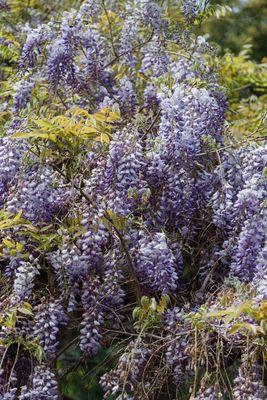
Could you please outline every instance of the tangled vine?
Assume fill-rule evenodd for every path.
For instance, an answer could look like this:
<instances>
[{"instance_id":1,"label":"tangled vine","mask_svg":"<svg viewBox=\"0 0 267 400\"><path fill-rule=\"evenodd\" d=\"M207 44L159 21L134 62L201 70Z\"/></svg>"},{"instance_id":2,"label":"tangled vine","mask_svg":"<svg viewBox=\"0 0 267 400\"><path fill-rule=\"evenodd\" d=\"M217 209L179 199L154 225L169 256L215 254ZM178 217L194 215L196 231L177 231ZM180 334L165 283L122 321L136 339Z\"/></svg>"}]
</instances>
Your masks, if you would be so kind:
<instances>
[{"instance_id":1,"label":"tangled vine","mask_svg":"<svg viewBox=\"0 0 267 400\"><path fill-rule=\"evenodd\" d=\"M4 400L54 400L62 398L57 388L61 378L56 364L71 346L79 347L80 363L95 357L101 349L114 346L115 367L106 371L100 379L104 399L203 399L266 400L266 327L267 304L266 227L266 154L265 135L257 131L252 139L238 143L227 134L227 92L222 83L220 60L211 44L199 32L202 23L213 11L207 1L87 0L82 2L63 2L68 10L42 7L27 10L27 24L19 22L1 42L10 61L0 72L7 88L1 103L0 178L1 296L0 301L0 397ZM1 0L0 8L7 21L13 11L12 2Z\"/></svg>"}]
</instances>

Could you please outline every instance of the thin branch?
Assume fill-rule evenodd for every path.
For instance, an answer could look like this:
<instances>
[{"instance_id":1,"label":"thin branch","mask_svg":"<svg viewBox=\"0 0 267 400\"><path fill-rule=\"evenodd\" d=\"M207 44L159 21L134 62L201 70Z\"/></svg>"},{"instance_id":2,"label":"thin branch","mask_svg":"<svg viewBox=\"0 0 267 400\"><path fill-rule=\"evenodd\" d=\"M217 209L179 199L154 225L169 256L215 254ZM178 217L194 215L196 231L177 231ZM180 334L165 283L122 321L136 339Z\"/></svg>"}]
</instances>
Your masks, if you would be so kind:
<instances>
[{"instance_id":1,"label":"thin branch","mask_svg":"<svg viewBox=\"0 0 267 400\"><path fill-rule=\"evenodd\" d=\"M57 359L76 342L79 340L79 336L77 337L76 337L73 339L66 345L60 350L58 352L56 356L56 360ZM53 362L55 361L54 359Z\"/></svg>"},{"instance_id":2,"label":"thin branch","mask_svg":"<svg viewBox=\"0 0 267 400\"><path fill-rule=\"evenodd\" d=\"M152 30L151 34L147 40L134 46L130 52L131 53L135 51L136 50L141 48L152 40L154 34L154 30ZM129 53L129 51L128 50L121 53L116 57L104 66L103 69L107 68L107 67L111 66L120 58L125 55Z\"/></svg>"},{"instance_id":3,"label":"thin branch","mask_svg":"<svg viewBox=\"0 0 267 400\"><path fill-rule=\"evenodd\" d=\"M148 132L153 128L159 117L161 113L162 109L160 108L157 113L155 117L150 125L146 130L146 133L150 133Z\"/></svg>"},{"instance_id":4,"label":"thin branch","mask_svg":"<svg viewBox=\"0 0 267 400\"><path fill-rule=\"evenodd\" d=\"M246 143L248 140L246 139L236 144L233 144L222 147L218 149L216 149L209 151L197 154L197 156L201 156L206 155L213 153L219 152L229 148L233 148L237 146L239 146ZM257 142L259 141L263 141L267 139L267 135L265 136L261 136L254 138L253 137L253 141Z\"/></svg>"},{"instance_id":5,"label":"thin branch","mask_svg":"<svg viewBox=\"0 0 267 400\"><path fill-rule=\"evenodd\" d=\"M112 29L112 25L110 20L108 12L105 5L105 0L102 0L102 4L108 23L109 31L111 44L114 55L117 59L118 55L118 54L115 48L114 38Z\"/></svg>"},{"instance_id":6,"label":"thin branch","mask_svg":"<svg viewBox=\"0 0 267 400\"><path fill-rule=\"evenodd\" d=\"M68 107L66 103L62 97L59 91L57 91L57 94L62 104L67 111Z\"/></svg>"}]
</instances>

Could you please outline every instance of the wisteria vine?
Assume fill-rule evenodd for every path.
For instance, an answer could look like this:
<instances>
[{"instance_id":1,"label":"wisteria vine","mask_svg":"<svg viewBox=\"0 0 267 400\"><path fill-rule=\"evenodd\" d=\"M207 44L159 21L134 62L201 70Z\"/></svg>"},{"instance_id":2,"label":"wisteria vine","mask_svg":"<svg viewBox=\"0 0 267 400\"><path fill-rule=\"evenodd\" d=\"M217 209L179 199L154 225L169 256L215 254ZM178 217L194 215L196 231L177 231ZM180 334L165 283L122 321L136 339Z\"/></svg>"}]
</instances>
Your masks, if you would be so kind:
<instances>
[{"instance_id":1,"label":"wisteria vine","mask_svg":"<svg viewBox=\"0 0 267 400\"><path fill-rule=\"evenodd\" d=\"M238 146L225 141L227 94L221 83L214 50L205 38L196 34L209 6L208 1L160 1L134 0L125 2L88 0L43 21L35 9L28 25L18 24L16 29L21 45L12 78L12 94L1 107L11 114L0 140L0 225L1 229L0 368L0 399L59 400L57 360L68 348L64 336L80 351L82 361L96 356L102 348L117 343L116 366L100 378L104 399L157 399L160 394L169 393L171 398L210 399L229 398L239 400L265 399L266 321L256 325L266 314L267 287L266 250L266 145L263 141ZM232 378L218 372L219 367L231 368ZM8 14L9 2L1 1L0 9ZM224 323L223 317L231 315L233 308L241 311ZM217 359L212 356L211 347L216 348ZM252 380L246 371L245 364L249 365Z\"/></svg>"}]
</instances>

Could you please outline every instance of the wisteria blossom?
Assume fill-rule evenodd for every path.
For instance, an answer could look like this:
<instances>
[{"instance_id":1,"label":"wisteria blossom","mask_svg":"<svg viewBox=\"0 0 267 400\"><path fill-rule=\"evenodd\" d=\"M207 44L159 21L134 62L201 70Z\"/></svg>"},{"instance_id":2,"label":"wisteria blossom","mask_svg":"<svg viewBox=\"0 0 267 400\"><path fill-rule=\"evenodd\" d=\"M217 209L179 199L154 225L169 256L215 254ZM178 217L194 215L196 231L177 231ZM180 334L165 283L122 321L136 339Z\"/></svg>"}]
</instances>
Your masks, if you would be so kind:
<instances>
[{"instance_id":1,"label":"wisteria blossom","mask_svg":"<svg viewBox=\"0 0 267 400\"><path fill-rule=\"evenodd\" d=\"M251 119L257 128L240 139L232 129L232 113L235 117L244 109L238 104L242 95L238 79L228 86L224 74L227 56L221 56L202 32L202 23L225 10L208 1L99 0L50 2L29 2L27 7L17 2L0 0L0 10L7 24L0 40L1 60L0 146L0 400L56 400L71 395L66 383L79 376L85 382L88 399L91 380L96 379L102 399L130 400L179 399L202 400L264 400L266 396L266 339L267 264L266 243L267 218L266 207L266 139L261 126L265 117ZM237 98L234 110L229 106L227 97L233 86ZM257 78L243 86L257 96Z\"/></svg>"}]
</instances>

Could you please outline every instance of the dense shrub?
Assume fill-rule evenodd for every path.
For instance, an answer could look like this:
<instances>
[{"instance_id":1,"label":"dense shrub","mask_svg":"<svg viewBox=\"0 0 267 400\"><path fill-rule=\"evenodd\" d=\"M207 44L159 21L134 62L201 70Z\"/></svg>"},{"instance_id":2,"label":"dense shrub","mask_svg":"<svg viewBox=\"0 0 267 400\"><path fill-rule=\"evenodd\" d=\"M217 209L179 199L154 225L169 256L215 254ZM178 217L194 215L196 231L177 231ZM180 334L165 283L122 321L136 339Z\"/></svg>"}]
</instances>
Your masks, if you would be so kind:
<instances>
[{"instance_id":1,"label":"dense shrub","mask_svg":"<svg viewBox=\"0 0 267 400\"><path fill-rule=\"evenodd\" d=\"M1 1L0 6L7 24L1 42L3 65L1 70L2 82L0 157L1 294L0 391L2 399L59 399L58 384L68 372L60 370L59 361L72 345L80 348L79 359L69 368L73 370L97 355L103 347L112 349L114 368L102 373L103 398L116 399L260 399L267 398L264 384L266 353L266 308L267 282L265 233L266 229L266 182L264 174L266 151L264 144L263 115L242 125L243 136L236 135L238 117L225 119L230 107L236 116L240 97L232 92L236 71L232 68L232 82L226 73L229 63L226 57L220 59L205 37L200 35L202 21L216 10L204 1L88 1L82 2L63 2L55 8L41 2L30 2L28 8L19 7L20 3ZM256 72L262 81L265 72L262 66ZM251 78L240 73L236 81ZM246 58L241 60L247 68L252 64Z\"/></svg>"}]
</instances>

